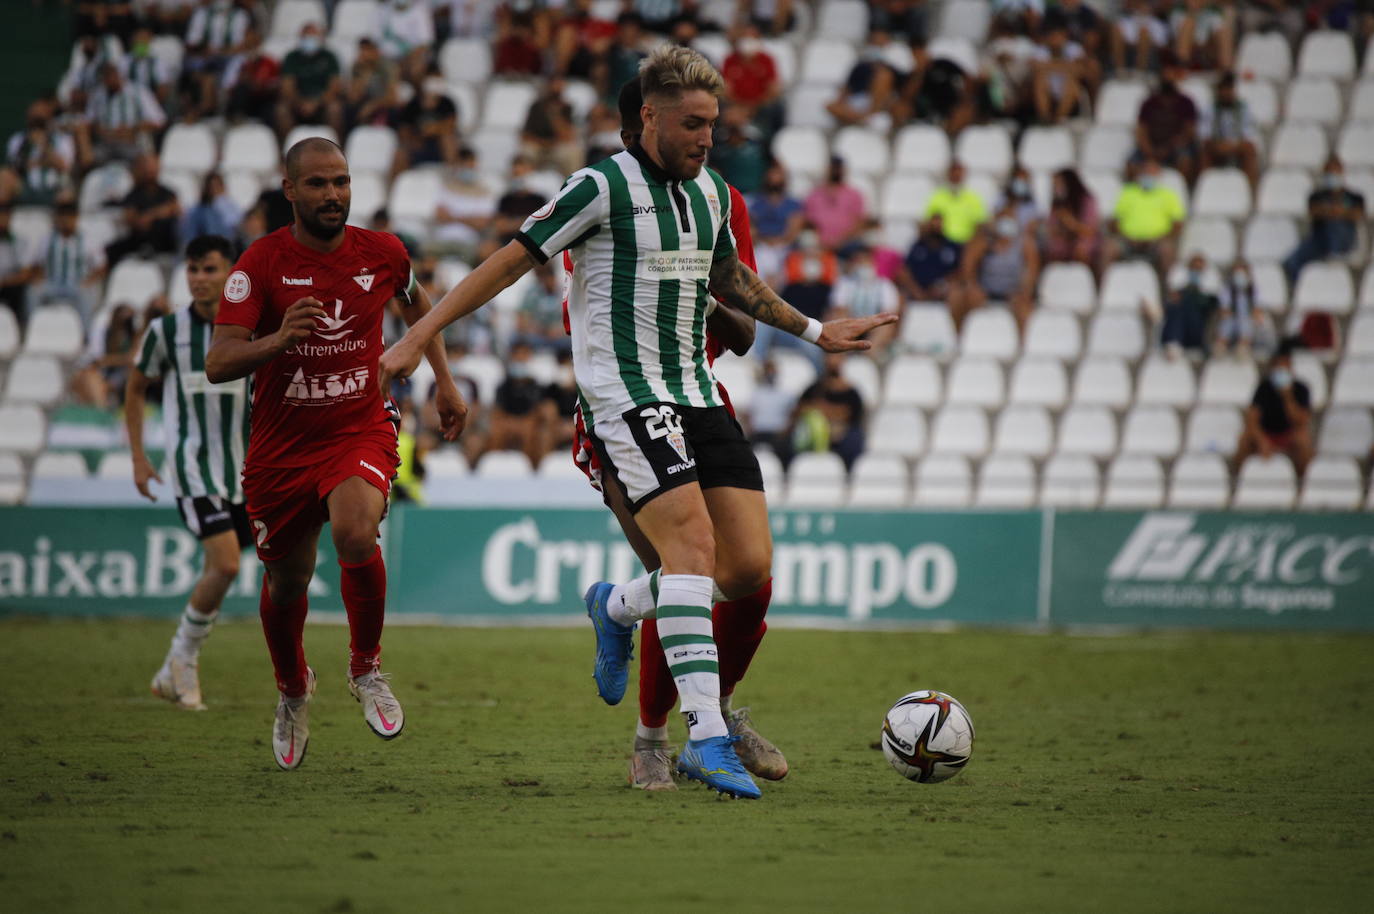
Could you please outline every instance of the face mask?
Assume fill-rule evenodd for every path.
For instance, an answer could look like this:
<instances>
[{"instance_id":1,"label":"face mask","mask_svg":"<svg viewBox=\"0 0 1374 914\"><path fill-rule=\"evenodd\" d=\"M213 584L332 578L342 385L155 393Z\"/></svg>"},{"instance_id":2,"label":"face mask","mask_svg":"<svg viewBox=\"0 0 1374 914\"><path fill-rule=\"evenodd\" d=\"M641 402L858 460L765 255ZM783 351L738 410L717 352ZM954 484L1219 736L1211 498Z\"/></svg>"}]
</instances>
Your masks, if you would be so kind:
<instances>
[{"instance_id":1,"label":"face mask","mask_svg":"<svg viewBox=\"0 0 1374 914\"><path fill-rule=\"evenodd\" d=\"M1250 277L1247 271L1243 270L1234 270L1232 276L1232 281L1235 286L1243 288L1247 288L1250 284Z\"/></svg>"},{"instance_id":2,"label":"face mask","mask_svg":"<svg viewBox=\"0 0 1374 914\"><path fill-rule=\"evenodd\" d=\"M1333 172L1329 172L1322 175L1321 183L1324 188L1329 190L1333 190L1341 188L1343 183L1343 179L1341 174Z\"/></svg>"},{"instance_id":3,"label":"face mask","mask_svg":"<svg viewBox=\"0 0 1374 914\"><path fill-rule=\"evenodd\" d=\"M863 240L866 246L873 248L881 247L883 241L881 232L875 230L867 232L863 236Z\"/></svg>"},{"instance_id":4,"label":"face mask","mask_svg":"<svg viewBox=\"0 0 1374 914\"><path fill-rule=\"evenodd\" d=\"M442 77L431 77L424 80L422 84L422 90L426 93L434 95L441 95L445 92L446 84Z\"/></svg>"},{"instance_id":5,"label":"face mask","mask_svg":"<svg viewBox=\"0 0 1374 914\"><path fill-rule=\"evenodd\" d=\"M471 183L475 182L478 176L478 172L475 168L467 167L460 167L455 170L455 175L458 181L462 183Z\"/></svg>"},{"instance_id":6,"label":"face mask","mask_svg":"<svg viewBox=\"0 0 1374 914\"><path fill-rule=\"evenodd\" d=\"M802 270L803 278L811 283L819 280L823 272L821 263L818 258L807 258L803 265Z\"/></svg>"},{"instance_id":7,"label":"face mask","mask_svg":"<svg viewBox=\"0 0 1374 914\"><path fill-rule=\"evenodd\" d=\"M762 50L762 44L759 39L750 37L742 39L739 43L739 49L741 53L747 56L751 56L758 53Z\"/></svg>"},{"instance_id":8,"label":"face mask","mask_svg":"<svg viewBox=\"0 0 1374 914\"><path fill-rule=\"evenodd\" d=\"M1187 273L1188 284L1192 286L1200 286L1203 276L1203 272L1195 269L1189 269Z\"/></svg>"},{"instance_id":9,"label":"face mask","mask_svg":"<svg viewBox=\"0 0 1374 914\"><path fill-rule=\"evenodd\" d=\"M1290 386L1292 382L1292 374L1288 369L1282 368L1275 368L1270 374L1270 382L1277 388L1284 389Z\"/></svg>"},{"instance_id":10,"label":"face mask","mask_svg":"<svg viewBox=\"0 0 1374 914\"><path fill-rule=\"evenodd\" d=\"M873 280L876 276L876 269L874 265L870 263L856 265L854 272L857 279L862 280Z\"/></svg>"},{"instance_id":11,"label":"face mask","mask_svg":"<svg viewBox=\"0 0 1374 914\"><path fill-rule=\"evenodd\" d=\"M1030 188L1027 181L1020 178L1015 178L1011 183L1010 188L1011 196L1019 199L1023 199L1030 196Z\"/></svg>"},{"instance_id":12,"label":"face mask","mask_svg":"<svg viewBox=\"0 0 1374 914\"><path fill-rule=\"evenodd\" d=\"M819 246L818 235L813 231L805 231L799 234L798 242L801 249L807 251L815 251Z\"/></svg>"},{"instance_id":13,"label":"face mask","mask_svg":"<svg viewBox=\"0 0 1374 914\"><path fill-rule=\"evenodd\" d=\"M523 362L510 362L507 367L507 373L510 378L515 379L524 379L530 377L530 370L528 364Z\"/></svg>"},{"instance_id":14,"label":"face mask","mask_svg":"<svg viewBox=\"0 0 1374 914\"><path fill-rule=\"evenodd\" d=\"M319 51L322 43L319 37L315 36L306 36L301 39L300 48L305 54L313 54Z\"/></svg>"},{"instance_id":15,"label":"face mask","mask_svg":"<svg viewBox=\"0 0 1374 914\"><path fill-rule=\"evenodd\" d=\"M996 226L996 231L998 235L1004 238L1012 238L1017 234L1019 227L1017 222L1014 218L1004 217L997 221Z\"/></svg>"},{"instance_id":16,"label":"face mask","mask_svg":"<svg viewBox=\"0 0 1374 914\"><path fill-rule=\"evenodd\" d=\"M1158 184L1158 178L1153 175L1142 175L1138 182L1142 189L1147 190L1153 190Z\"/></svg>"}]
</instances>

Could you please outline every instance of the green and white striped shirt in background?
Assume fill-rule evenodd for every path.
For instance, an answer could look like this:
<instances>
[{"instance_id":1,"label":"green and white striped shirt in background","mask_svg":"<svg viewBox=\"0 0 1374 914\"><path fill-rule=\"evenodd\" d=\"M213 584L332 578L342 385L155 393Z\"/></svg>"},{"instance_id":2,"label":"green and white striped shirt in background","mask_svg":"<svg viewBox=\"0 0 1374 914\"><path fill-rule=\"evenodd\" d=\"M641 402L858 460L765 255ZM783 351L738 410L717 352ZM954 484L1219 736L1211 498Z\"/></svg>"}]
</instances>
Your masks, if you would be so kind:
<instances>
[{"instance_id":1,"label":"green and white striped shirt in background","mask_svg":"<svg viewBox=\"0 0 1374 914\"><path fill-rule=\"evenodd\" d=\"M692 181L669 179L637 146L572 174L556 197L527 219L518 237L540 261L570 249L574 267L568 294L575 372L587 425L592 429L597 416L622 413L636 406L661 401L696 407L723 406L704 350L709 271L716 260L735 254L729 226L729 192L721 176L706 168Z\"/></svg>"},{"instance_id":2,"label":"green and white striped shirt in background","mask_svg":"<svg viewBox=\"0 0 1374 914\"><path fill-rule=\"evenodd\" d=\"M165 114L155 95L146 87L125 81L119 91L111 93L103 85L92 94L88 107L88 115L96 124L106 129L138 127L147 122L159 127L165 123Z\"/></svg>"},{"instance_id":3,"label":"green and white striped shirt in background","mask_svg":"<svg viewBox=\"0 0 1374 914\"><path fill-rule=\"evenodd\" d=\"M148 377L163 379L162 408L171 481L178 496L218 495L235 503L243 500L240 479L249 433L249 406L247 378L213 385L205 377L205 355L209 348L213 326L189 307L154 321L148 328L137 363L138 370Z\"/></svg>"},{"instance_id":4,"label":"green and white striped shirt in background","mask_svg":"<svg viewBox=\"0 0 1374 914\"><path fill-rule=\"evenodd\" d=\"M67 236L55 231L50 234L38 253L38 262L43 266L45 282L48 286L66 289L75 289L82 286L89 274L103 264L103 255L86 241L79 231Z\"/></svg>"}]
</instances>

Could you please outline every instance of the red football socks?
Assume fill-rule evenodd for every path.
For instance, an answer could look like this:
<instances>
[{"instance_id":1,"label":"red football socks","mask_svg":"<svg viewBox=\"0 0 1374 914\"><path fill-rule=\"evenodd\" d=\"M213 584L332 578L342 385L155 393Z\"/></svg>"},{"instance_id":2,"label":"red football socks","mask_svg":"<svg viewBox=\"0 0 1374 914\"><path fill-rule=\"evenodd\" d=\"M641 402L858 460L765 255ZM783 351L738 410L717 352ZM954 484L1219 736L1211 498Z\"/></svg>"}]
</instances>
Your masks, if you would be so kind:
<instances>
[{"instance_id":1,"label":"red football socks","mask_svg":"<svg viewBox=\"0 0 1374 914\"><path fill-rule=\"evenodd\" d=\"M725 697L732 693L737 683L743 679L767 630L764 619L771 600L771 578L754 593L739 599L716 604L713 608L713 627L720 654L719 663L721 696Z\"/></svg>"},{"instance_id":2,"label":"red football socks","mask_svg":"<svg viewBox=\"0 0 1374 914\"><path fill-rule=\"evenodd\" d=\"M356 677L372 671L377 667L380 653L380 641L385 616L386 571L380 547L366 560L359 563L339 562L341 570L341 594L350 627L350 676Z\"/></svg>"},{"instance_id":3,"label":"red football socks","mask_svg":"<svg viewBox=\"0 0 1374 914\"><path fill-rule=\"evenodd\" d=\"M303 628L308 609L308 601L305 593L287 605L277 606L270 599L266 576L264 578L260 598L260 618L274 669L278 690L289 697L297 697L305 694L307 685L307 669L303 647Z\"/></svg>"},{"instance_id":4,"label":"red football socks","mask_svg":"<svg viewBox=\"0 0 1374 914\"><path fill-rule=\"evenodd\" d=\"M719 657L721 696L728 696L744 677L767 629L764 619L771 599L771 578L758 591L740 599L716 604L713 608L713 626ZM677 699L677 689L667 667L654 620L645 620L641 625L639 683L640 722L647 728L664 727Z\"/></svg>"}]
</instances>

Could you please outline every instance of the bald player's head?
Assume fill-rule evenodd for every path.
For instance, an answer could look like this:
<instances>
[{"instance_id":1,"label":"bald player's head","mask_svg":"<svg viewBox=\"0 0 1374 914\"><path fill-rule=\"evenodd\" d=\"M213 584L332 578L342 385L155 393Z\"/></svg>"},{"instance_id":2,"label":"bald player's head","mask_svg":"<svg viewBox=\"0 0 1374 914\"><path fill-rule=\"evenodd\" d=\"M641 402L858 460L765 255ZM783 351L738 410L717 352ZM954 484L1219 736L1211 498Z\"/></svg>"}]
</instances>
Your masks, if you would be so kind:
<instances>
[{"instance_id":1,"label":"bald player's head","mask_svg":"<svg viewBox=\"0 0 1374 914\"><path fill-rule=\"evenodd\" d=\"M643 128L641 113L643 105L643 95L640 78L636 76L625 83L619 92L618 105L621 121L621 140L627 148L638 141Z\"/></svg>"},{"instance_id":2,"label":"bald player's head","mask_svg":"<svg viewBox=\"0 0 1374 914\"><path fill-rule=\"evenodd\" d=\"M282 183L284 193L293 206L298 228L326 243L337 237L346 226L351 200L351 187L347 161L340 147L332 141L321 137L310 137L297 142L288 149L284 163L286 173Z\"/></svg>"}]
</instances>

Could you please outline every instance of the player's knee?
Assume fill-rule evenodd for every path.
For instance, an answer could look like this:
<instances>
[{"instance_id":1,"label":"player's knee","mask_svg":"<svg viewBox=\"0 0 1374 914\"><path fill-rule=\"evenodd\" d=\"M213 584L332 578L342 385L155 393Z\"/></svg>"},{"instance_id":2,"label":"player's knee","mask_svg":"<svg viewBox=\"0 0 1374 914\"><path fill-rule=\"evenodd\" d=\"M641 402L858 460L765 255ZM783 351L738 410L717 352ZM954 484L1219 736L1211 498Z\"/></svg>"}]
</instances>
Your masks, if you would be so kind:
<instances>
[{"instance_id":1,"label":"player's knee","mask_svg":"<svg viewBox=\"0 0 1374 914\"><path fill-rule=\"evenodd\" d=\"M332 533L336 552L340 562L357 563L367 561L377 547L376 529L360 527L336 527Z\"/></svg>"},{"instance_id":2,"label":"player's knee","mask_svg":"<svg viewBox=\"0 0 1374 914\"><path fill-rule=\"evenodd\" d=\"M686 573L713 576L715 572L715 545L714 536L709 525L703 525L703 529L696 529L695 525L689 525L681 531L678 537L668 547L661 551L664 568L669 569L669 573Z\"/></svg>"},{"instance_id":3,"label":"player's knee","mask_svg":"<svg viewBox=\"0 0 1374 914\"><path fill-rule=\"evenodd\" d=\"M755 593L765 585L771 575L771 550L750 551L748 555L740 557L741 561L731 562L728 566L718 564L715 575L716 585L728 599L737 599Z\"/></svg>"},{"instance_id":4,"label":"player's knee","mask_svg":"<svg viewBox=\"0 0 1374 914\"><path fill-rule=\"evenodd\" d=\"M238 553L232 553L225 556L206 557L205 575L216 578L224 582L230 582L237 578L240 571L240 562Z\"/></svg>"}]
</instances>

